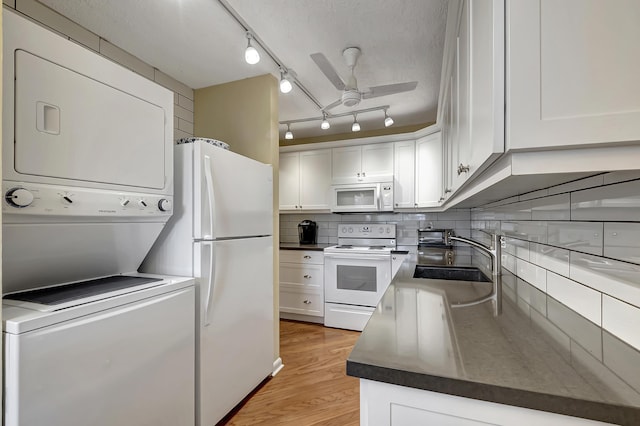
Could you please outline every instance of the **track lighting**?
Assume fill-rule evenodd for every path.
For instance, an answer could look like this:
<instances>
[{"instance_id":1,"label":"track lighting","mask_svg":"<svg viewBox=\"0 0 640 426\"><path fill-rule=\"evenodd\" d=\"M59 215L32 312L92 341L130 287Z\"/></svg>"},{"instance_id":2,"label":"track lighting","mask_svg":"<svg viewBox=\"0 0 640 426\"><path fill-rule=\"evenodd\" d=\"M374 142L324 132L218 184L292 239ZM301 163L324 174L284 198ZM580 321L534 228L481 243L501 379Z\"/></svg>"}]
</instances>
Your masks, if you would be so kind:
<instances>
[{"instance_id":1,"label":"track lighting","mask_svg":"<svg viewBox=\"0 0 640 426\"><path fill-rule=\"evenodd\" d=\"M289 140L293 139L293 134L290 129L290 124L287 124L287 130L285 134L285 139Z\"/></svg>"},{"instance_id":2,"label":"track lighting","mask_svg":"<svg viewBox=\"0 0 640 426\"><path fill-rule=\"evenodd\" d=\"M245 51L245 61L249 64L253 65L258 63L260 60L260 56L257 50L251 45L251 41L253 37L251 33L248 30L246 33L247 41L248 41L246 50Z\"/></svg>"},{"instance_id":3,"label":"track lighting","mask_svg":"<svg viewBox=\"0 0 640 426\"><path fill-rule=\"evenodd\" d=\"M323 111L323 119L321 124L321 128L322 130L326 130L330 128L330 124L327 118L327 114Z\"/></svg>"},{"instance_id":4,"label":"track lighting","mask_svg":"<svg viewBox=\"0 0 640 426\"><path fill-rule=\"evenodd\" d=\"M286 71L282 70L280 72L281 76L280 85L280 91L285 94L290 92L293 88L292 81L292 76L290 71Z\"/></svg>"},{"instance_id":5,"label":"track lighting","mask_svg":"<svg viewBox=\"0 0 640 426\"><path fill-rule=\"evenodd\" d=\"M357 117L354 113L354 121L352 125L352 132L356 132L360 131L360 125L357 120Z\"/></svg>"},{"instance_id":6,"label":"track lighting","mask_svg":"<svg viewBox=\"0 0 640 426\"><path fill-rule=\"evenodd\" d=\"M389 127L394 124L394 120L387 114L387 110L385 108L384 113L385 111L385 116L384 123L385 127Z\"/></svg>"}]
</instances>

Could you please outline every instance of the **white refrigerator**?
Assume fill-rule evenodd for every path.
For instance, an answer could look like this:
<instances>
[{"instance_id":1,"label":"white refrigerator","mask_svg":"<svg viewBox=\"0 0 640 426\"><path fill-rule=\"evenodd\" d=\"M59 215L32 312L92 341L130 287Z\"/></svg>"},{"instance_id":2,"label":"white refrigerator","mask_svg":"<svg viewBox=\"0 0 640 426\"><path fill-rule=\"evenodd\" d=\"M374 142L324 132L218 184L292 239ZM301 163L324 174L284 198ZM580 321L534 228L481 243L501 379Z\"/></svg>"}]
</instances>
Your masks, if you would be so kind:
<instances>
[{"instance_id":1,"label":"white refrigerator","mask_svg":"<svg viewBox=\"0 0 640 426\"><path fill-rule=\"evenodd\" d=\"M175 190L173 215L141 266L140 271L174 275L196 277L196 425L213 426L240 402L274 370L273 250L273 174L270 166L201 141L175 146L175 163L174 178Z\"/></svg>"}]
</instances>

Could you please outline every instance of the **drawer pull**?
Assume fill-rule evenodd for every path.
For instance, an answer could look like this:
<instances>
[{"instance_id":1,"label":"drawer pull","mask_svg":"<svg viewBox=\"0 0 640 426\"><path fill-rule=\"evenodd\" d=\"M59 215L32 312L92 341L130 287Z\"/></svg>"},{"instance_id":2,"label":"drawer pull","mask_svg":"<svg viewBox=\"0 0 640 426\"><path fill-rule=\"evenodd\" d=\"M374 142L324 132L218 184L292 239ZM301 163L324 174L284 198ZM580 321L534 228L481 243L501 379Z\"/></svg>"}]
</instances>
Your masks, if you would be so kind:
<instances>
[{"instance_id":1,"label":"drawer pull","mask_svg":"<svg viewBox=\"0 0 640 426\"><path fill-rule=\"evenodd\" d=\"M311 275L306 274L305 276L304 274L304 278L309 279L311 278Z\"/></svg>"},{"instance_id":2,"label":"drawer pull","mask_svg":"<svg viewBox=\"0 0 640 426\"><path fill-rule=\"evenodd\" d=\"M311 256L309 255L304 255L303 258L306 259L311 259Z\"/></svg>"},{"instance_id":3,"label":"drawer pull","mask_svg":"<svg viewBox=\"0 0 640 426\"><path fill-rule=\"evenodd\" d=\"M311 301L307 299L308 300L304 300L303 303L308 305L309 304L313 303Z\"/></svg>"}]
</instances>

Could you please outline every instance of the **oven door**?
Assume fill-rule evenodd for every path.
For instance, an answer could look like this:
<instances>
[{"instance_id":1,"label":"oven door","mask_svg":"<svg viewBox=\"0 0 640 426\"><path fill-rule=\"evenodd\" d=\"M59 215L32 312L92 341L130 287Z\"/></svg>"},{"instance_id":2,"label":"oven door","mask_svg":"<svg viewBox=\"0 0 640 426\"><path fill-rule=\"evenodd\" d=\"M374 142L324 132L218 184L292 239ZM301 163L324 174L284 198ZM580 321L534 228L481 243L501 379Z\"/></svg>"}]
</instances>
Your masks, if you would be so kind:
<instances>
[{"instance_id":1,"label":"oven door","mask_svg":"<svg viewBox=\"0 0 640 426\"><path fill-rule=\"evenodd\" d=\"M349 253L341 254L325 253L325 302L375 307L390 283L391 277L391 259L389 254L359 254Z\"/></svg>"}]
</instances>

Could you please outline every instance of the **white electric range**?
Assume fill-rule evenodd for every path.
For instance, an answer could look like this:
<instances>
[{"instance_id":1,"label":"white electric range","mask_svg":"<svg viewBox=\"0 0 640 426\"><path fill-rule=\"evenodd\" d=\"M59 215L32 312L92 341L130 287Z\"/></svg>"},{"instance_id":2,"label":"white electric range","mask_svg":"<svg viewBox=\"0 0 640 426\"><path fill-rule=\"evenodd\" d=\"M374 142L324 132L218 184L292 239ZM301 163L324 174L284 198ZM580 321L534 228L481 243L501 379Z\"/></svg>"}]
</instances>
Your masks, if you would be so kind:
<instances>
[{"instance_id":1,"label":"white electric range","mask_svg":"<svg viewBox=\"0 0 640 426\"><path fill-rule=\"evenodd\" d=\"M390 283L392 276L392 265L391 254L396 248L396 224L358 223L352 224L340 224L338 228L338 245L324 249L325 261L325 307L324 326L361 331Z\"/></svg>"}]
</instances>

